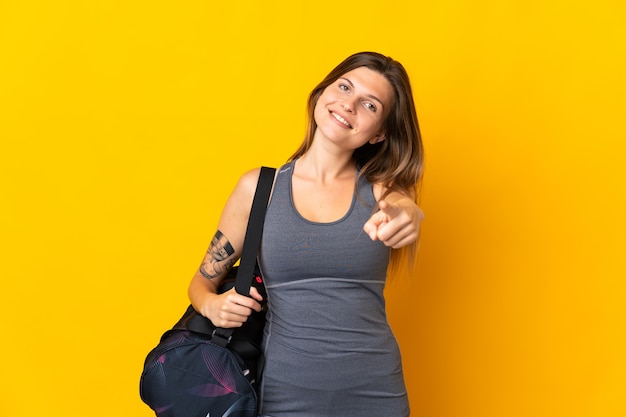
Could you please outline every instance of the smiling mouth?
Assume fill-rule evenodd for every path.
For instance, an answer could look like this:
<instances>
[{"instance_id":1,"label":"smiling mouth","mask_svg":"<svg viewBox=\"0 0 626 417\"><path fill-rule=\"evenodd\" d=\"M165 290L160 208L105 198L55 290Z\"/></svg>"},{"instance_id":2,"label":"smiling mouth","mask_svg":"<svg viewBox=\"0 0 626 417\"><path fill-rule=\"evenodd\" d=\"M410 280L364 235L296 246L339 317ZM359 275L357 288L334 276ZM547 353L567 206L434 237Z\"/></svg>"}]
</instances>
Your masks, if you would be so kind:
<instances>
[{"instance_id":1,"label":"smiling mouth","mask_svg":"<svg viewBox=\"0 0 626 417\"><path fill-rule=\"evenodd\" d=\"M347 127L352 128L352 125L346 120L342 117L336 113L332 112L331 111L331 115L338 121Z\"/></svg>"}]
</instances>

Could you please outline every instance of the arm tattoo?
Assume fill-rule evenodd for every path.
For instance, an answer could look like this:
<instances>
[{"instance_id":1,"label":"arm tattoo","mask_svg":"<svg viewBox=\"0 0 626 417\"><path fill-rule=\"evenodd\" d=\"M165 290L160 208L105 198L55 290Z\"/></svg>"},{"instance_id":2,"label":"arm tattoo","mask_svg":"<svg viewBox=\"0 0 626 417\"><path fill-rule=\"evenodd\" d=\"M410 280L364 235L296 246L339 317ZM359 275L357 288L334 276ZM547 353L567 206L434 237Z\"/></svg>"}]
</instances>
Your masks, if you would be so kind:
<instances>
[{"instance_id":1,"label":"arm tattoo","mask_svg":"<svg viewBox=\"0 0 626 417\"><path fill-rule=\"evenodd\" d=\"M214 278L232 267L236 260L232 255L236 252L226 237L218 230L212 240L206 255L199 269L201 275L208 279Z\"/></svg>"}]
</instances>

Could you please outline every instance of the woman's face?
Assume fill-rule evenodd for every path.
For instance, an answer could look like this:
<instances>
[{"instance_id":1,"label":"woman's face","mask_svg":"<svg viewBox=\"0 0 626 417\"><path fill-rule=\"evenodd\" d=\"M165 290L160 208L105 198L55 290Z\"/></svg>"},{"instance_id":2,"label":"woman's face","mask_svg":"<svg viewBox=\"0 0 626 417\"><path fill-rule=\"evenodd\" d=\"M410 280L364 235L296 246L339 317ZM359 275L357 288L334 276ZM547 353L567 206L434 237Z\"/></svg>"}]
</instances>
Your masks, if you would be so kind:
<instances>
[{"instance_id":1,"label":"woman's face","mask_svg":"<svg viewBox=\"0 0 626 417\"><path fill-rule=\"evenodd\" d=\"M353 150L369 142L373 144L384 140L383 123L392 106L393 88L385 77L379 73L364 67L360 67L346 73L325 89L320 96L315 107L314 116L317 127L316 136L321 135L346 150Z\"/></svg>"}]
</instances>

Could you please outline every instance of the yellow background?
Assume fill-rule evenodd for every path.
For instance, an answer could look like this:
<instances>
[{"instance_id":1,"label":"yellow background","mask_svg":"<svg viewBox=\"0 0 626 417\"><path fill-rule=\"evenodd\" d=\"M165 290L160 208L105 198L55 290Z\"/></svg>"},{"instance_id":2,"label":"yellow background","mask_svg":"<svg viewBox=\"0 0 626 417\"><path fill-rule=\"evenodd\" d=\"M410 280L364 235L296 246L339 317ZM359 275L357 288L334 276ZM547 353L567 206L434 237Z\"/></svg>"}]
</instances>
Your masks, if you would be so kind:
<instances>
[{"instance_id":1,"label":"yellow background","mask_svg":"<svg viewBox=\"0 0 626 417\"><path fill-rule=\"evenodd\" d=\"M427 154L422 203L426 216L417 268L412 276L395 277L388 289L389 315L402 347L413 417L626 416L626 255L626 166L625 9L623 0L583 2L533 0L517 1L476 0L332 2L327 0L278 2L1 0L0 4L1 270L0 416L39 416L152 416L138 396L138 382L145 355L186 306L186 287L215 230L220 208L241 172L259 164L278 165L297 147L304 132L304 107L307 93L340 59L359 50L377 50L403 61L411 76Z\"/></svg>"}]
</instances>

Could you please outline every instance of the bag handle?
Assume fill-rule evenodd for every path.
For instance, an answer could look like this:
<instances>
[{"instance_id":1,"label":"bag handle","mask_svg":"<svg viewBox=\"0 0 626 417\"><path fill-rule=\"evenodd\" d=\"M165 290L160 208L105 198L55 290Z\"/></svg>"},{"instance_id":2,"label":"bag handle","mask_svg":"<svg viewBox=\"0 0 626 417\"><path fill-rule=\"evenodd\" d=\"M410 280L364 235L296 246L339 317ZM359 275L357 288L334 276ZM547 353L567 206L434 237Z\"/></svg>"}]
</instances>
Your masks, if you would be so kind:
<instances>
[{"instance_id":1,"label":"bag handle","mask_svg":"<svg viewBox=\"0 0 626 417\"><path fill-rule=\"evenodd\" d=\"M275 168L265 167L263 166L260 173L247 226L240 262L237 272L235 284L235 290L240 294L249 296L249 294L263 230L265 215L275 175ZM221 328L217 327L212 334L212 342L225 348L230 341L234 328Z\"/></svg>"}]
</instances>

